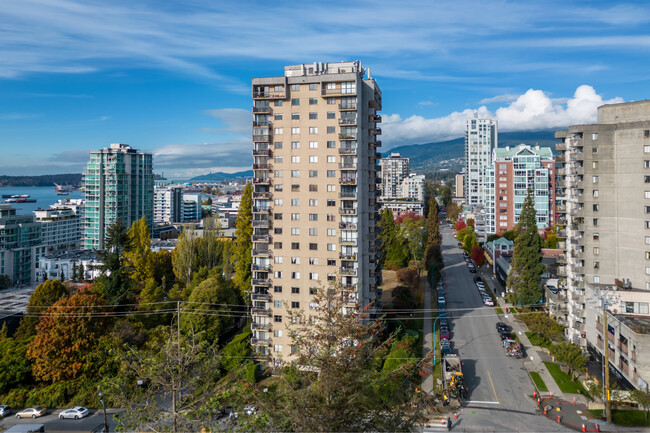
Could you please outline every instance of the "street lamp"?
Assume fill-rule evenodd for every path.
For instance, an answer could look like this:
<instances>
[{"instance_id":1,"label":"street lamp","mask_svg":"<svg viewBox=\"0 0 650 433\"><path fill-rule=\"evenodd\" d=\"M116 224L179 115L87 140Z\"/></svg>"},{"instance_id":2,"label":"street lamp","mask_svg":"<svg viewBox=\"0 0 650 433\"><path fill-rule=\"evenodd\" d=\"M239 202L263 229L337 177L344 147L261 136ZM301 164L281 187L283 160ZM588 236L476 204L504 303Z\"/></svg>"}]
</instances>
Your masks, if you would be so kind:
<instances>
[{"instance_id":1,"label":"street lamp","mask_svg":"<svg viewBox=\"0 0 650 433\"><path fill-rule=\"evenodd\" d=\"M103 410L104 424L104 432L107 433L109 432L107 420L106 406L105 405L102 392L101 391L97 394L99 395L99 399L102 405Z\"/></svg>"},{"instance_id":2,"label":"street lamp","mask_svg":"<svg viewBox=\"0 0 650 433\"><path fill-rule=\"evenodd\" d=\"M436 334L435 332L436 324L439 318L448 314L449 313L444 312L444 313L439 314L434 321L433 328L433 367L435 368L436 361L436 357L435 352L436 352L435 348L436 342Z\"/></svg>"}]
</instances>

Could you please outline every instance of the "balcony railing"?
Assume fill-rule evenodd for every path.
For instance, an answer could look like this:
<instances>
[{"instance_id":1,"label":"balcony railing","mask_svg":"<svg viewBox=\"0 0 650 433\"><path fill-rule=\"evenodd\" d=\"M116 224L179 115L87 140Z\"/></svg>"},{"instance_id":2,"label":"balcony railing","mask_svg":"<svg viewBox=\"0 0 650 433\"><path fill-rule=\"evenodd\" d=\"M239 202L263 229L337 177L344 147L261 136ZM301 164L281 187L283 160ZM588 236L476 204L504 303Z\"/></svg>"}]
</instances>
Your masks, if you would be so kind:
<instances>
[{"instance_id":1,"label":"balcony railing","mask_svg":"<svg viewBox=\"0 0 650 433\"><path fill-rule=\"evenodd\" d=\"M260 323L252 322L251 325L251 329L254 330L267 330L271 329L271 324L269 323Z\"/></svg>"},{"instance_id":2,"label":"balcony railing","mask_svg":"<svg viewBox=\"0 0 650 433\"><path fill-rule=\"evenodd\" d=\"M339 193L339 198L346 199L356 199L357 197L357 193L355 192L343 192Z\"/></svg>"},{"instance_id":3,"label":"balcony railing","mask_svg":"<svg viewBox=\"0 0 650 433\"><path fill-rule=\"evenodd\" d=\"M340 267L340 273L341 275L352 276L357 276L357 272L358 270L354 268L344 267Z\"/></svg>"},{"instance_id":4,"label":"balcony railing","mask_svg":"<svg viewBox=\"0 0 650 433\"><path fill-rule=\"evenodd\" d=\"M252 237L253 242L254 241L261 242L270 242L270 236L269 234L263 235L258 235L254 234Z\"/></svg>"},{"instance_id":5,"label":"balcony railing","mask_svg":"<svg viewBox=\"0 0 650 433\"><path fill-rule=\"evenodd\" d=\"M269 286L271 283L270 279L266 278L254 278L251 280L251 284L254 286Z\"/></svg>"},{"instance_id":6,"label":"balcony railing","mask_svg":"<svg viewBox=\"0 0 650 433\"><path fill-rule=\"evenodd\" d=\"M256 99L282 99L286 98L286 93L282 92L254 92L252 96Z\"/></svg>"},{"instance_id":7,"label":"balcony railing","mask_svg":"<svg viewBox=\"0 0 650 433\"><path fill-rule=\"evenodd\" d=\"M342 169L356 170L357 168L357 163L343 162L341 163L339 163L339 168Z\"/></svg>"},{"instance_id":8,"label":"balcony railing","mask_svg":"<svg viewBox=\"0 0 650 433\"><path fill-rule=\"evenodd\" d=\"M339 124L342 125L356 125L357 123L357 122L356 118L340 118L339 120Z\"/></svg>"},{"instance_id":9,"label":"balcony railing","mask_svg":"<svg viewBox=\"0 0 650 433\"><path fill-rule=\"evenodd\" d=\"M253 206L252 208L252 212L255 213L270 213L271 209L268 207L261 207Z\"/></svg>"},{"instance_id":10,"label":"balcony railing","mask_svg":"<svg viewBox=\"0 0 650 433\"><path fill-rule=\"evenodd\" d=\"M259 315L268 316L272 314L271 309L267 308L262 308L256 307L251 309L251 314L254 315Z\"/></svg>"},{"instance_id":11,"label":"balcony railing","mask_svg":"<svg viewBox=\"0 0 650 433\"><path fill-rule=\"evenodd\" d=\"M354 148L339 148L339 154L344 155L356 155L357 153L357 149L356 147Z\"/></svg>"},{"instance_id":12,"label":"balcony railing","mask_svg":"<svg viewBox=\"0 0 650 433\"><path fill-rule=\"evenodd\" d=\"M256 142L271 142L271 135L269 134L259 134L257 135L253 135L253 141Z\"/></svg>"},{"instance_id":13,"label":"balcony railing","mask_svg":"<svg viewBox=\"0 0 650 433\"><path fill-rule=\"evenodd\" d=\"M252 263L251 268L253 271L268 271L271 269L271 265L269 264L262 265L258 264L253 264Z\"/></svg>"},{"instance_id":14,"label":"balcony railing","mask_svg":"<svg viewBox=\"0 0 650 433\"><path fill-rule=\"evenodd\" d=\"M253 301L270 301L271 299L271 295L268 293L254 293L251 295Z\"/></svg>"},{"instance_id":15,"label":"balcony railing","mask_svg":"<svg viewBox=\"0 0 650 433\"><path fill-rule=\"evenodd\" d=\"M270 228L270 220L253 220L252 226L254 227L261 228Z\"/></svg>"},{"instance_id":16,"label":"balcony railing","mask_svg":"<svg viewBox=\"0 0 650 433\"><path fill-rule=\"evenodd\" d=\"M253 152L253 156L271 156L271 150L269 149L254 149Z\"/></svg>"},{"instance_id":17,"label":"balcony railing","mask_svg":"<svg viewBox=\"0 0 650 433\"><path fill-rule=\"evenodd\" d=\"M356 230L357 228L357 224L355 223L344 222L340 222L339 224L339 228L341 229L345 229Z\"/></svg>"},{"instance_id":18,"label":"balcony railing","mask_svg":"<svg viewBox=\"0 0 650 433\"><path fill-rule=\"evenodd\" d=\"M342 140L356 140L357 138L356 134L344 134L340 133L339 135L339 139Z\"/></svg>"},{"instance_id":19,"label":"balcony railing","mask_svg":"<svg viewBox=\"0 0 650 433\"><path fill-rule=\"evenodd\" d=\"M253 127L267 127L271 126L272 123L269 121L253 121Z\"/></svg>"},{"instance_id":20,"label":"balcony railing","mask_svg":"<svg viewBox=\"0 0 650 433\"><path fill-rule=\"evenodd\" d=\"M271 250L252 249L252 255L254 256L258 256L267 257L271 255Z\"/></svg>"},{"instance_id":21,"label":"balcony railing","mask_svg":"<svg viewBox=\"0 0 650 433\"><path fill-rule=\"evenodd\" d=\"M356 261L357 257L357 254L355 253L345 253L341 252L338 257L342 260L347 260Z\"/></svg>"},{"instance_id":22,"label":"balcony railing","mask_svg":"<svg viewBox=\"0 0 650 433\"><path fill-rule=\"evenodd\" d=\"M350 178L346 177L344 178L339 178L339 183L345 185L355 185L357 184L357 180L356 177Z\"/></svg>"},{"instance_id":23,"label":"balcony railing","mask_svg":"<svg viewBox=\"0 0 650 433\"><path fill-rule=\"evenodd\" d=\"M264 338L256 337L252 337L251 340L251 344L254 345L269 345L271 342L271 338L269 337Z\"/></svg>"},{"instance_id":24,"label":"balcony railing","mask_svg":"<svg viewBox=\"0 0 650 433\"><path fill-rule=\"evenodd\" d=\"M253 164L253 169L256 170L270 170L271 168L271 164L269 163L260 163L256 164Z\"/></svg>"},{"instance_id":25,"label":"balcony railing","mask_svg":"<svg viewBox=\"0 0 650 433\"><path fill-rule=\"evenodd\" d=\"M356 110L357 108L357 104L355 103L340 103L338 106L339 110L346 111L352 110Z\"/></svg>"},{"instance_id":26,"label":"balcony railing","mask_svg":"<svg viewBox=\"0 0 650 433\"><path fill-rule=\"evenodd\" d=\"M271 183L271 179L270 177L267 177L263 178L253 178L253 183L260 184L269 184Z\"/></svg>"},{"instance_id":27,"label":"balcony railing","mask_svg":"<svg viewBox=\"0 0 650 433\"><path fill-rule=\"evenodd\" d=\"M271 198L272 195L271 192L253 192L253 198L262 199L267 199Z\"/></svg>"},{"instance_id":28,"label":"balcony railing","mask_svg":"<svg viewBox=\"0 0 650 433\"><path fill-rule=\"evenodd\" d=\"M357 213L357 208L340 208L340 214L345 215L356 215Z\"/></svg>"},{"instance_id":29,"label":"balcony railing","mask_svg":"<svg viewBox=\"0 0 650 433\"><path fill-rule=\"evenodd\" d=\"M356 246L358 242L358 239L342 238L340 238L340 243L347 245L352 245Z\"/></svg>"},{"instance_id":30,"label":"balcony railing","mask_svg":"<svg viewBox=\"0 0 650 433\"><path fill-rule=\"evenodd\" d=\"M272 108L269 106L265 106L267 107L253 107L253 113L262 114L266 114L266 113L270 114L272 112Z\"/></svg>"},{"instance_id":31,"label":"balcony railing","mask_svg":"<svg viewBox=\"0 0 650 433\"><path fill-rule=\"evenodd\" d=\"M382 132L381 128L372 128L368 130L371 135L381 135L382 133Z\"/></svg>"},{"instance_id":32,"label":"balcony railing","mask_svg":"<svg viewBox=\"0 0 650 433\"><path fill-rule=\"evenodd\" d=\"M321 96L355 96L356 94L356 89L343 89L339 87L333 89L329 89L325 86L324 85L321 89Z\"/></svg>"}]
</instances>

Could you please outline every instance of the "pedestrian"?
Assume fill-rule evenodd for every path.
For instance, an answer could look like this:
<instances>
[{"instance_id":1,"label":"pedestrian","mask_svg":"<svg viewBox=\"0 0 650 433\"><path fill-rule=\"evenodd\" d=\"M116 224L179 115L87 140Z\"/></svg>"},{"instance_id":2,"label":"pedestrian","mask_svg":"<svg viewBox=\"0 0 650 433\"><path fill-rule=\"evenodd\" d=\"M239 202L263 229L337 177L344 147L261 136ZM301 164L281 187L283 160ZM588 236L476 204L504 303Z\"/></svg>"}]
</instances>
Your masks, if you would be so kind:
<instances>
[{"instance_id":1,"label":"pedestrian","mask_svg":"<svg viewBox=\"0 0 650 433\"><path fill-rule=\"evenodd\" d=\"M509 312L509 308L507 306L506 308L506 314L510 313Z\"/></svg>"}]
</instances>

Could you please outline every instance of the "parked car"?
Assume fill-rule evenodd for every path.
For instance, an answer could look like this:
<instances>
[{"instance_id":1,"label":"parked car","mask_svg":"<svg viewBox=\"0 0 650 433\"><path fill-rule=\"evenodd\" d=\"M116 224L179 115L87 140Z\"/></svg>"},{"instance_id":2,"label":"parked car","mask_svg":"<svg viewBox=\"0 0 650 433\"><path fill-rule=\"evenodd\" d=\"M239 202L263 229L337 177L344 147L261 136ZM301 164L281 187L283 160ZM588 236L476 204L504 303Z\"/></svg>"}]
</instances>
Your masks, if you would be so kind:
<instances>
[{"instance_id":1,"label":"parked car","mask_svg":"<svg viewBox=\"0 0 650 433\"><path fill-rule=\"evenodd\" d=\"M481 277L477 276L476 275L473 279L475 283L479 283L480 281L482 284L482 280Z\"/></svg>"},{"instance_id":2,"label":"parked car","mask_svg":"<svg viewBox=\"0 0 650 433\"><path fill-rule=\"evenodd\" d=\"M450 336L449 331L448 329L441 329L440 332L440 336L441 340L444 339L449 340Z\"/></svg>"},{"instance_id":3,"label":"parked car","mask_svg":"<svg viewBox=\"0 0 650 433\"><path fill-rule=\"evenodd\" d=\"M476 282L475 285L479 288L485 288L484 284L483 283L479 281L480 282Z\"/></svg>"},{"instance_id":4,"label":"parked car","mask_svg":"<svg viewBox=\"0 0 650 433\"><path fill-rule=\"evenodd\" d=\"M491 298L487 297L484 297L483 301L486 306L494 306L494 303Z\"/></svg>"},{"instance_id":5,"label":"parked car","mask_svg":"<svg viewBox=\"0 0 650 433\"><path fill-rule=\"evenodd\" d=\"M0 405L0 418L3 418L7 416L10 412L10 407L7 405Z\"/></svg>"},{"instance_id":6,"label":"parked car","mask_svg":"<svg viewBox=\"0 0 650 433\"><path fill-rule=\"evenodd\" d=\"M469 266L469 272L472 273L476 273L476 270L474 266L472 265L473 266Z\"/></svg>"},{"instance_id":7,"label":"parked car","mask_svg":"<svg viewBox=\"0 0 650 433\"><path fill-rule=\"evenodd\" d=\"M443 356L443 357L448 354L451 354L451 347L448 341L446 344L441 344L441 356Z\"/></svg>"},{"instance_id":8,"label":"parked car","mask_svg":"<svg viewBox=\"0 0 650 433\"><path fill-rule=\"evenodd\" d=\"M59 413L59 419L78 419L83 418L89 414L89 410L84 407L80 406L64 410Z\"/></svg>"},{"instance_id":9,"label":"parked car","mask_svg":"<svg viewBox=\"0 0 650 433\"><path fill-rule=\"evenodd\" d=\"M450 343L448 339L440 339L440 343L441 347L444 345L449 345Z\"/></svg>"},{"instance_id":10,"label":"parked car","mask_svg":"<svg viewBox=\"0 0 650 433\"><path fill-rule=\"evenodd\" d=\"M502 322L497 322L496 324L496 328L498 332L507 331L505 332L510 332L511 328L510 326Z\"/></svg>"},{"instance_id":11,"label":"parked car","mask_svg":"<svg viewBox=\"0 0 650 433\"><path fill-rule=\"evenodd\" d=\"M462 242L458 242L458 244L457 242L458 248L462 248Z\"/></svg>"},{"instance_id":12,"label":"parked car","mask_svg":"<svg viewBox=\"0 0 650 433\"><path fill-rule=\"evenodd\" d=\"M46 414L48 410L44 407L29 407L31 408L26 408L16 414L16 418L20 419L23 418L30 418L28 417L35 418L40 417Z\"/></svg>"},{"instance_id":13,"label":"parked car","mask_svg":"<svg viewBox=\"0 0 650 433\"><path fill-rule=\"evenodd\" d=\"M442 318L440 319L439 320L440 326L441 328L444 327L448 329L449 327L449 322L447 318Z\"/></svg>"}]
</instances>

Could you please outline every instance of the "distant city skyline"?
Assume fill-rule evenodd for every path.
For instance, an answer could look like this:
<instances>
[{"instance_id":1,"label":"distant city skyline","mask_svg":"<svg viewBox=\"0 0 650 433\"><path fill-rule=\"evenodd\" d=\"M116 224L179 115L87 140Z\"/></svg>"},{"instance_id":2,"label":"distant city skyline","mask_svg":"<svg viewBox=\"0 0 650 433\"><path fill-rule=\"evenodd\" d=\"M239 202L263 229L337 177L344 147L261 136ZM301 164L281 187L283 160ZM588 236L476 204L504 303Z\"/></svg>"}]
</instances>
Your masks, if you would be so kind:
<instances>
[{"instance_id":1,"label":"distant city skyline","mask_svg":"<svg viewBox=\"0 0 650 433\"><path fill-rule=\"evenodd\" d=\"M127 1L27 0L0 4L2 47L0 58L0 175L82 172L91 150L120 142L153 154L155 171L177 179L218 171L234 172L249 169L252 162L250 132L250 77L276 74L283 64L359 60L383 83L383 151L398 145L422 143L463 136L465 120L475 110L498 119L500 132L561 127L596 122L596 107L604 103L647 99L650 92L650 79L647 75L650 5L640 1L611 2L597 1L484 2L470 1L439 4L412 1L308 2L285 4L251 1L241 6L203 1L135 4Z\"/></svg>"}]
</instances>

